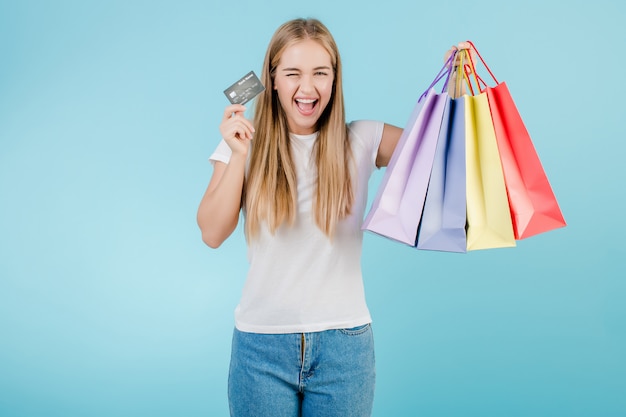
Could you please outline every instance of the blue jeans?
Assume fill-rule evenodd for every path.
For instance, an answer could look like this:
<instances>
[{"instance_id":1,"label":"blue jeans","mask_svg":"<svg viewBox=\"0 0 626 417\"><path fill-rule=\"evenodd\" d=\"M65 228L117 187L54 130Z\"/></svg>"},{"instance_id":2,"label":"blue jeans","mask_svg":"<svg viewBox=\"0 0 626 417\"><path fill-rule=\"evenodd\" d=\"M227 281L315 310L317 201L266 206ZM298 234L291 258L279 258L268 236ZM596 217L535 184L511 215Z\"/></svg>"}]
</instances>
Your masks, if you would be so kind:
<instances>
[{"instance_id":1,"label":"blue jeans","mask_svg":"<svg viewBox=\"0 0 626 417\"><path fill-rule=\"evenodd\" d=\"M360 417L371 416L375 382L375 365L373 336L371 324L349 329L330 330L312 333L280 334L259 334L242 332L235 329L233 338L228 389L231 416L278 417Z\"/></svg>"}]
</instances>

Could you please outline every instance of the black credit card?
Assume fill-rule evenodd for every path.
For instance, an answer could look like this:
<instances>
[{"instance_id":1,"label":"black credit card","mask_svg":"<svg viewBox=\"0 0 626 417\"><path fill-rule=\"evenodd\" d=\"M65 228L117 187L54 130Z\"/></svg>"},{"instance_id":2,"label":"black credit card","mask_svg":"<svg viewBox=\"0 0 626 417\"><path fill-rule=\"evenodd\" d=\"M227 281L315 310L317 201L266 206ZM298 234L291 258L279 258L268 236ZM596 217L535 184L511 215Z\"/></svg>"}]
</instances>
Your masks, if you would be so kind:
<instances>
[{"instance_id":1,"label":"black credit card","mask_svg":"<svg viewBox=\"0 0 626 417\"><path fill-rule=\"evenodd\" d=\"M225 90L224 93L232 104L244 104L256 97L260 93L266 89L253 71L251 71Z\"/></svg>"}]
</instances>

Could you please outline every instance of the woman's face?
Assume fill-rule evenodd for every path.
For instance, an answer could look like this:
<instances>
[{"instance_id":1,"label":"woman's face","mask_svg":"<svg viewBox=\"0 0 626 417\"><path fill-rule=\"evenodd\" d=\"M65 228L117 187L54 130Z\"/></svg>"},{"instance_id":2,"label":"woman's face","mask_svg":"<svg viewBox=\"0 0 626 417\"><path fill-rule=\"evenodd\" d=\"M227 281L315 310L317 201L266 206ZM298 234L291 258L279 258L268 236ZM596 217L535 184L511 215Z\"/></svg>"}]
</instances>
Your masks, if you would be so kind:
<instances>
[{"instance_id":1,"label":"woman's face","mask_svg":"<svg viewBox=\"0 0 626 417\"><path fill-rule=\"evenodd\" d=\"M286 115L290 132L296 134L306 135L317 131L317 122L331 99L334 76L330 55L325 48L315 41L308 39L296 43L286 48L279 60L274 79L274 88L277 92L281 106Z\"/></svg>"}]
</instances>

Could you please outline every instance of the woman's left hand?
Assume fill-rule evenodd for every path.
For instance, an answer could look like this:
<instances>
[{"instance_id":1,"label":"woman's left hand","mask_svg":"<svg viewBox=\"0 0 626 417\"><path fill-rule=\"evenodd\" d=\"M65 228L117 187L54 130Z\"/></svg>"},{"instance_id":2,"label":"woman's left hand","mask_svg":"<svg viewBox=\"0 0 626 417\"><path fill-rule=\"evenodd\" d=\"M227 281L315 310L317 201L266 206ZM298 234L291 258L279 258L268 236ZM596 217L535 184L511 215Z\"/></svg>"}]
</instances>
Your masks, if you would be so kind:
<instances>
[{"instance_id":1,"label":"woman's left hand","mask_svg":"<svg viewBox=\"0 0 626 417\"><path fill-rule=\"evenodd\" d=\"M472 58L473 60L475 56L475 52L473 51L470 43L466 41L463 42L460 42L456 45L454 45L445 53L444 58L444 62L446 62L455 51L462 50L469 50ZM458 57L455 63L455 66L458 66L460 63L460 57Z\"/></svg>"},{"instance_id":2,"label":"woman's left hand","mask_svg":"<svg viewBox=\"0 0 626 417\"><path fill-rule=\"evenodd\" d=\"M448 83L448 93L452 98L456 98L466 93L464 82L461 80L457 80L457 77L462 77L461 72L458 71L458 68L461 64L462 60L460 54L458 54L453 65L453 72ZM447 62L451 55L455 52L461 50L468 50L470 54L470 58L475 61L476 54L469 42L465 41L452 46L444 55L444 62ZM455 88L459 83L460 85L460 89ZM471 75L471 70L467 73Z\"/></svg>"}]
</instances>

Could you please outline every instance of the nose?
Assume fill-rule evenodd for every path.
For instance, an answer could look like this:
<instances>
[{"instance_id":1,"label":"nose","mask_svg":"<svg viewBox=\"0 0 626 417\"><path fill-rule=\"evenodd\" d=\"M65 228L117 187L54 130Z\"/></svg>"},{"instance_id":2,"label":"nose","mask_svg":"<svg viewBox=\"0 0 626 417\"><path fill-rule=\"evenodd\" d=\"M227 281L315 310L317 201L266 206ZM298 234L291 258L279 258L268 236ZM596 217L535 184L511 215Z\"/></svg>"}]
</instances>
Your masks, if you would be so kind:
<instances>
[{"instance_id":1,"label":"nose","mask_svg":"<svg viewBox=\"0 0 626 417\"><path fill-rule=\"evenodd\" d=\"M305 75L301 77L300 87L300 91L304 94L313 93L315 90L314 82L313 81L313 77L310 75Z\"/></svg>"}]
</instances>

